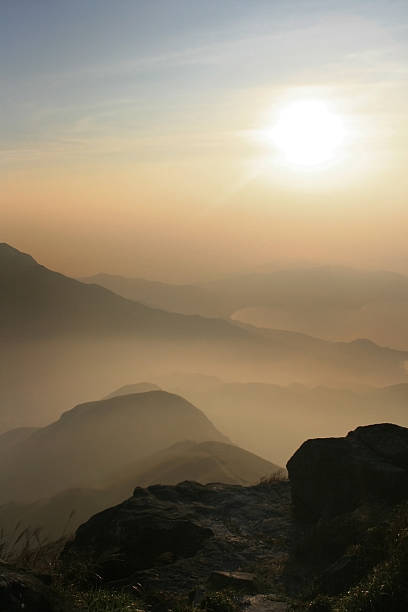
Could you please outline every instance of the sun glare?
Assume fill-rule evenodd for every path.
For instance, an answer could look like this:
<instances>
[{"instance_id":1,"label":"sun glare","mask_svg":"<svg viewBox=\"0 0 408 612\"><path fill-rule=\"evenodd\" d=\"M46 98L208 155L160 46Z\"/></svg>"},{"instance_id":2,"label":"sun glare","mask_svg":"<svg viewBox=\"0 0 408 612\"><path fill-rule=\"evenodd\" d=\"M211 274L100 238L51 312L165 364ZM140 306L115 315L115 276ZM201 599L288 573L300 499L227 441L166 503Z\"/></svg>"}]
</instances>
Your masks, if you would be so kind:
<instances>
[{"instance_id":1,"label":"sun glare","mask_svg":"<svg viewBox=\"0 0 408 612\"><path fill-rule=\"evenodd\" d=\"M272 143L283 155L288 163L304 166L316 166L326 163L335 158L339 148L343 142L345 133L343 122L339 116L329 110L325 102L317 100L299 100L285 107L280 113L275 124L269 132L269 139Z\"/></svg>"}]
</instances>

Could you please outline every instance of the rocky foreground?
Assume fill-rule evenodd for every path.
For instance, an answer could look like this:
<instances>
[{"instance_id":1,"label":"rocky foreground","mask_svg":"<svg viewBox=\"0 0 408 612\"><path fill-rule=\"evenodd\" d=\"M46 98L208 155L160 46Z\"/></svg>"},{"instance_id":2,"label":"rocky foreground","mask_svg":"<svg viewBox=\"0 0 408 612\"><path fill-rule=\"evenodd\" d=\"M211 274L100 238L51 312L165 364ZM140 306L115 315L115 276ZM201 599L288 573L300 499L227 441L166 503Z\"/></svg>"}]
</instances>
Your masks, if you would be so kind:
<instances>
[{"instance_id":1,"label":"rocky foreground","mask_svg":"<svg viewBox=\"0 0 408 612\"><path fill-rule=\"evenodd\" d=\"M341 438L325 438L308 440L300 447L288 462L287 466L292 487L293 506L298 519L314 522L322 518L327 518L353 511L364 503L383 503L394 504L408 497L408 429L394 424L385 423L360 427Z\"/></svg>"},{"instance_id":2,"label":"rocky foreground","mask_svg":"<svg viewBox=\"0 0 408 612\"><path fill-rule=\"evenodd\" d=\"M74 610L115 611L136 609L157 612L197 607L207 612L282 612L292 610L313 610L321 612L402 612L408 609L408 459L408 430L390 423L359 428L344 437L306 441L287 464L290 482L273 479L251 487L235 485L184 482L174 486L157 485L146 488L137 488L129 499L94 516L78 529L74 539L66 545L59 561L59 578L47 577L49 584L44 585L44 579L3 564L0 568L0 610L11 612L23 609L27 612L50 612ZM113 603L102 607L86 604L89 589L112 599ZM58 600L53 582L71 593L71 603L61 609L63 597ZM117 604L119 595L126 598L126 604Z\"/></svg>"},{"instance_id":3,"label":"rocky foreground","mask_svg":"<svg viewBox=\"0 0 408 612\"><path fill-rule=\"evenodd\" d=\"M78 529L74 540L67 547L64 553L66 560L83 554L96 565L104 583L115 584L142 584L143 588L185 592L205 587L214 572L254 572L258 578L272 566L281 563L287 556L292 531L290 486L288 482L277 481L250 487L235 485L213 484L203 485L193 482L185 482L175 486L151 486L146 489L136 488L132 497L121 504L96 515Z\"/></svg>"}]
</instances>

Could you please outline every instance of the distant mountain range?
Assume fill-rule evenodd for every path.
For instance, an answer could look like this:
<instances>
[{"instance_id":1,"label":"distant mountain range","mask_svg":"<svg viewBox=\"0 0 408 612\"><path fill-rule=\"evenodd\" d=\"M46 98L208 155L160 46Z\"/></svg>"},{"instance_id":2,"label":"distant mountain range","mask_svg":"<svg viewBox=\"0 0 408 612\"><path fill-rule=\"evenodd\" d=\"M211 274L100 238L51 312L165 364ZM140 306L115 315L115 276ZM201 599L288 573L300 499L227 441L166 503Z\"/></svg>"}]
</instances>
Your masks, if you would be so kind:
<instances>
[{"instance_id":1,"label":"distant mountain range","mask_svg":"<svg viewBox=\"0 0 408 612\"><path fill-rule=\"evenodd\" d=\"M73 487L95 487L107 485L108 476L112 474L112 483L118 480L117 472L131 463L137 462L182 440L201 442L210 440L222 442L228 441L212 424L203 413L182 397L162 391L153 391L117 396L102 400L79 405L63 414L57 421L24 436L16 435L14 444L3 444L2 439L12 436L10 432L0 436L0 501L15 500L33 500L49 496Z\"/></svg>"},{"instance_id":2,"label":"distant mountain range","mask_svg":"<svg viewBox=\"0 0 408 612\"><path fill-rule=\"evenodd\" d=\"M161 391L160 387L155 384L144 382L133 384L125 385L110 393L102 399L109 399L120 396L133 394L137 393L144 393L152 391Z\"/></svg>"},{"instance_id":3,"label":"distant mountain range","mask_svg":"<svg viewBox=\"0 0 408 612\"><path fill-rule=\"evenodd\" d=\"M146 459L121 470L117 475L117 486L124 490L128 490L135 482L140 486L148 486L153 483L176 484L184 480L190 480L202 483L217 482L246 485L254 484L262 478L266 478L278 472L283 471L281 467L233 444L211 440L202 442L183 441L150 456Z\"/></svg>"},{"instance_id":4,"label":"distant mountain range","mask_svg":"<svg viewBox=\"0 0 408 612\"><path fill-rule=\"evenodd\" d=\"M221 319L167 312L126 299L100 286L84 284L41 266L31 257L5 244L0 244L0 358L3 366L0 370L0 432L18 426L43 424L74 404L105 393L126 381L142 377L149 380L149 373L177 368L216 374L229 379L256 380L285 384L295 381L311 384L390 384L407 381L408 352L384 348L364 339L347 343L326 341L295 332L262 329Z\"/></svg>"},{"instance_id":5,"label":"distant mountain range","mask_svg":"<svg viewBox=\"0 0 408 612\"><path fill-rule=\"evenodd\" d=\"M367 338L377 343L401 349L408 349L408 321L406 315L408 308L408 277L401 274L378 270L358 270L335 266L320 266L320 267L292 270L279 270L268 274L247 276L211 284L205 287L233 303L233 318L263 327L277 328L297 331L331 340L349 341L358 338Z\"/></svg>"},{"instance_id":6,"label":"distant mountain range","mask_svg":"<svg viewBox=\"0 0 408 612\"><path fill-rule=\"evenodd\" d=\"M205 484L212 482L247 485L258 483L261 479L285 474L285 470L239 447L229 444L213 441L197 443L186 440L155 454L136 465L128 466L117 483L101 488L73 488L64 490L51 497L47 497L29 502L8 502L0 505L0 524L7 535L12 534L18 522L22 527L41 528L41 536L52 540L71 533L81 524L96 513L120 502L130 496L136 486L149 486L153 484L175 484L187 480L199 482Z\"/></svg>"},{"instance_id":7,"label":"distant mountain range","mask_svg":"<svg viewBox=\"0 0 408 612\"><path fill-rule=\"evenodd\" d=\"M107 388L114 388L122 376L126 377L150 363L167 365L170 360L189 362L194 355L197 362L209 361L211 351L233 353L244 356L249 347L258 351L258 357L264 359L268 351L266 342L260 342L249 333L224 320L177 314L151 308L123 298L99 286L89 286L41 266L30 256L22 253L6 244L0 244L0 380L0 431L21 425L43 423L79 401L100 395L103 380Z\"/></svg>"},{"instance_id":8,"label":"distant mountain range","mask_svg":"<svg viewBox=\"0 0 408 612\"><path fill-rule=\"evenodd\" d=\"M125 298L142 303L155 308L159 308L171 312L176 312L184 314L198 314L209 317L225 316L228 312L222 304L222 300L218 305L217 295L204 287L189 285L178 285L136 278L129 278L121 276L100 273L92 276L79 278L81 282L88 284L94 284L104 287Z\"/></svg>"},{"instance_id":9,"label":"distant mountain range","mask_svg":"<svg viewBox=\"0 0 408 612\"><path fill-rule=\"evenodd\" d=\"M162 387L181 394L203 410L212 422L238 444L272 461L284 465L296 448L306 439L313 436L324 437L343 435L358 425L391 422L408 427L408 383L376 388L363 387L352 389L332 388L325 386L310 387L298 384L282 386L272 384L239 382L227 383L215 378L203 377L200 385L200 377L179 374L166 377L158 376L156 380Z\"/></svg>"},{"instance_id":10,"label":"distant mountain range","mask_svg":"<svg viewBox=\"0 0 408 612\"><path fill-rule=\"evenodd\" d=\"M408 383L381 387L357 386L353 389L318 386L311 387L296 383L286 386L254 382L225 382L218 377L174 371L153 376L154 383L135 383L122 387L129 393L148 386L157 386L185 397L202 411L218 429L224 433L235 443L279 465L284 465L294 451L304 439L315 434L321 437L337 436L350 430L360 423L370 424L390 421L408 427ZM121 388L114 393L122 393Z\"/></svg>"},{"instance_id":11,"label":"distant mountain range","mask_svg":"<svg viewBox=\"0 0 408 612\"><path fill-rule=\"evenodd\" d=\"M44 428L9 431L0 437L0 524L9 535L17 523L34 528L40 527L47 536L57 538L65 532L70 532L93 514L128 497L136 486L147 486L153 484L176 484L184 480L192 480L203 483L214 482L249 485L280 470L278 466L230 443L197 408L179 396L160 391L143 391L144 385L137 385L139 392L128 395L113 395L108 399L77 406L63 415L58 421Z\"/></svg>"},{"instance_id":12,"label":"distant mountain range","mask_svg":"<svg viewBox=\"0 0 408 612\"><path fill-rule=\"evenodd\" d=\"M257 273L225 278L204 284L185 286L154 282L111 275L99 274L81 280L103 286L122 296L166 310L236 319L258 326L302 332L327 339L347 341L363 337L381 344L404 349L408 348L408 324L406 314L408 307L408 276L380 270L359 270L337 266L317 266L300 268L278 269L265 273Z\"/></svg>"},{"instance_id":13,"label":"distant mountain range","mask_svg":"<svg viewBox=\"0 0 408 612\"><path fill-rule=\"evenodd\" d=\"M34 341L64 337L75 338L92 338L99 335L120 337L132 335L152 339L226 339L246 340L249 336L230 323L219 319L209 319L198 316L188 316L151 308L140 303L125 299L97 285L87 285L41 266L30 256L22 253L4 243L0 247L0 290L2 298L0 304L0 337L5 341Z\"/></svg>"}]
</instances>

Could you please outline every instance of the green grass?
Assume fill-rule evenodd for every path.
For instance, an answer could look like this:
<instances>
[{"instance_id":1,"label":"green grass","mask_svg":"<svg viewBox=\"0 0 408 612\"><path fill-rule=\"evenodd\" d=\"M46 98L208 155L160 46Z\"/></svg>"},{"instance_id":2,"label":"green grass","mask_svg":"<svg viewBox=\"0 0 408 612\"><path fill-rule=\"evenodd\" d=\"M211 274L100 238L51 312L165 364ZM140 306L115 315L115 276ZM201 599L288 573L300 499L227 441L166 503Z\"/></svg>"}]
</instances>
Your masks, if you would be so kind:
<instances>
[{"instance_id":1,"label":"green grass","mask_svg":"<svg viewBox=\"0 0 408 612\"><path fill-rule=\"evenodd\" d=\"M143 610L143 608L140 601L135 599L132 595L124 592L117 592L109 591L101 588L97 588L89 591L76 591L72 592L70 597L71 603L75 606L74 610L83 610L89 612L119 612Z\"/></svg>"},{"instance_id":2,"label":"green grass","mask_svg":"<svg viewBox=\"0 0 408 612\"><path fill-rule=\"evenodd\" d=\"M403 504L392 512L386 520L361 532L359 542L355 542L355 531L352 529L353 542L344 552L353 556L357 573L356 580L344 588L343 592L330 596L322 591L322 586L317 577L309 597L305 596L299 603L297 610L309 610L315 612L408 612L408 504ZM318 548L323 544L319 533ZM327 541L329 547L331 542Z\"/></svg>"},{"instance_id":3,"label":"green grass","mask_svg":"<svg viewBox=\"0 0 408 612\"><path fill-rule=\"evenodd\" d=\"M71 557L62 561L60 556L68 538L61 538L58 542L50 543L43 539L39 530L29 530L18 524L9 539L0 532L0 558L14 567L49 576L51 582L50 586L53 598L58 604L60 612L190 612L196 610L187 599L179 594L159 591L144 592L139 585L130 586L120 590L107 588L103 585L95 567L86 558ZM235 612L238 608L237 596L227 592L210 592L200 606L202 612Z\"/></svg>"},{"instance_id":4,"label":"green grass","mask_svg":"<svg viewBox=\"0 0 408 612\"><path fill-rule=\"evenodd\" d=\"M239 605L239 598L236 594L223 591L219 591L215 592L209 593L207 595L200 605L201 609L207 612L234 612L238 609Z\"/></svg>"},{"instance_id":5,"label":"green grass","mask_svg":"<svg viewBox=\"0 0 408 612\"><path fill-rule=\"evenodd\" d=\"M262 486L267 487L275 484L281 482L288 482L288 475L286 469L280 468L275 471L267 476L261 477L258 483L258 486Z\"/></svg>"}]
</instances>

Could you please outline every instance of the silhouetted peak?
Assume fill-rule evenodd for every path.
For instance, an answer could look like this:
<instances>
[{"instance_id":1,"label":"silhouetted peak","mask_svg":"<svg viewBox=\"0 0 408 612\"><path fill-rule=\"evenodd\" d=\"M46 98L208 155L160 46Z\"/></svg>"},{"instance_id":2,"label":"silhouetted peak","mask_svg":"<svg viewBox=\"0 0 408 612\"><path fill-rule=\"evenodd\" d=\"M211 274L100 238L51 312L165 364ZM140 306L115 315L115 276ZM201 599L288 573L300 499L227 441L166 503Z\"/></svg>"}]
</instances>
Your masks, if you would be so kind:
<instances>
[{"instance_id":1,"label":"silhouetted peak","mask_svg":"<svg viewBox=\"0 0 408 612\"><path fill-rule=\"evenodd\" d=\"M38 264L33 257L28 254L22 252L17 249L6 243L0 243L0 266L9 266L30 267L37 266Z\"/></svg>"},{"instance_id":2,"label":"silhouetted peak","mask_svg":"<svg viewBox=\"0 0 408 612\"><path fill-rule=\"evenodd\" d=\"M351 344L358 345L360 346L369 348L377 346L373 341L367 338L356 338L349 343Z\"/></svg>"},{"instance_id":3,"label":"silhouetted peak","mask_svg":"<svg viewBox=\"0 0 408 612\"><path fill-rule=\"evenodd\" d=\"M181 408L187 407L187 409L200 412L194 405L189 402L182 396L158 389L154 390L110 396L104 398L100 400L82 403L67 411L63 412L58 421L57 421L49 427L74 419L81 419L89 415L96 414L109 414L121 409L134 408L136 412L140 407L146 406L148 402L158 401L157 406L164 407L169 407L173 410L177 405ZM155 404L150 404L149 409L154 409Z\"/></svg>"},{"instance_id":4,"label":"silhouetted peak","mask_svg":"<svg viewBox=\"0 0 408 612\"><path fill-rule=\"evenodd\" d=\"M119 396L135 394L140 393L144 393L152 391L161 391L160 387L152 383L146 382L141 382L139 383L125 385L117 389L105 397L104 399L110 399Z\"/></svg>"}]
</instances>

